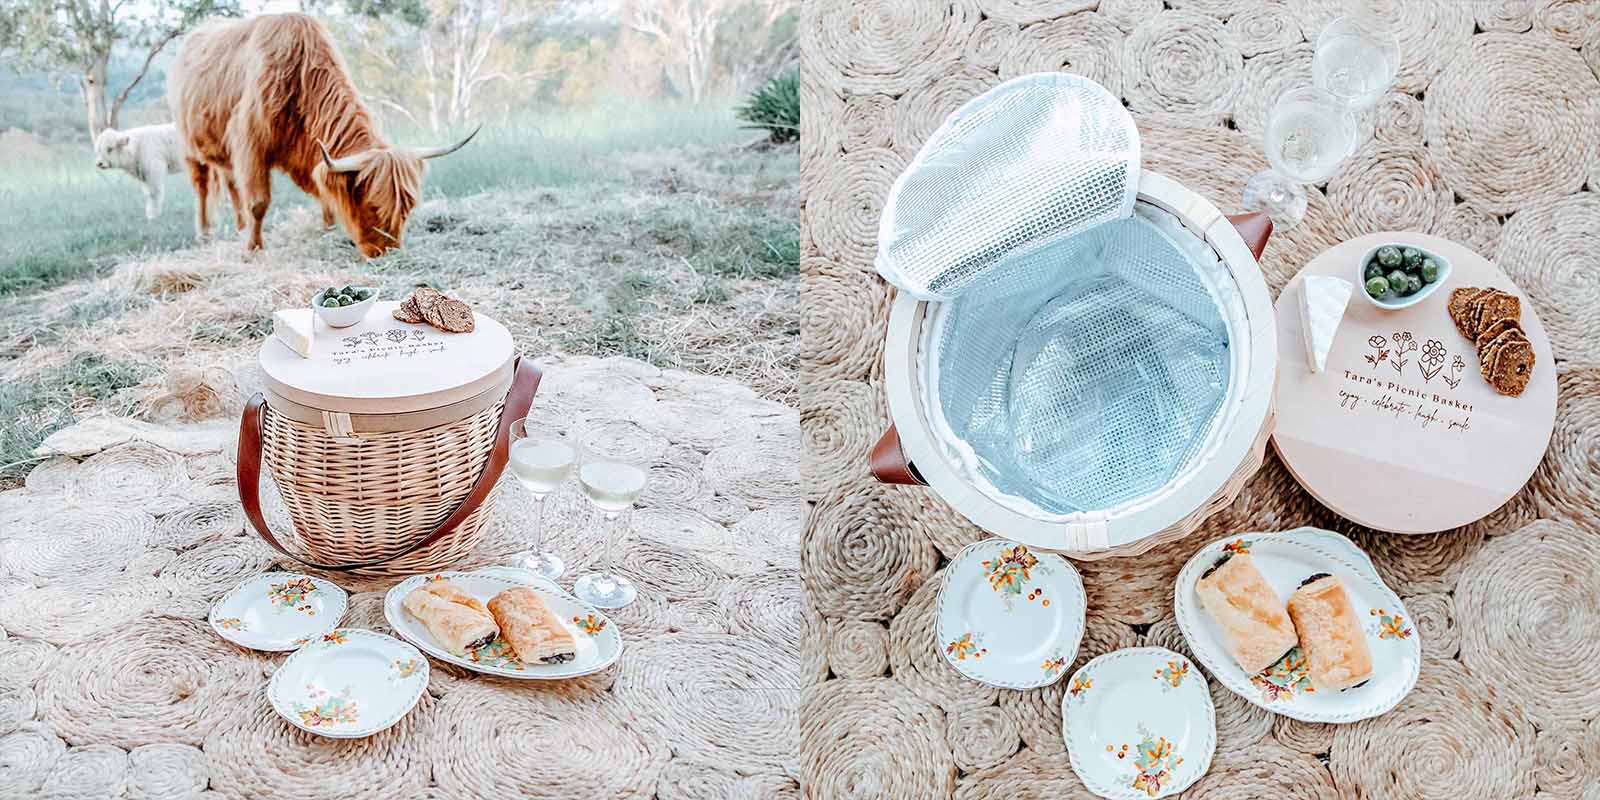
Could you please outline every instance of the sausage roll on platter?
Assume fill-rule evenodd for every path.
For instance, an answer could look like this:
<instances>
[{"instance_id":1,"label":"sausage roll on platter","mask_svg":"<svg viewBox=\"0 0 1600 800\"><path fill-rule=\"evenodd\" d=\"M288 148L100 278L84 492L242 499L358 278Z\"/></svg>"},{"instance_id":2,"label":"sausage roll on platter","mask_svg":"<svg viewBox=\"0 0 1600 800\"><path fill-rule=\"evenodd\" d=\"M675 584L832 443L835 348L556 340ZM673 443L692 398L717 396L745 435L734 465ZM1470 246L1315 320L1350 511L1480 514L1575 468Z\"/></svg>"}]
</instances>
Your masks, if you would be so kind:
<instances>
[{"instance_id":1,"label":"sausage roll on platter","mask_svg":"<svg viewBox=\"0 0 1600 800\"><path fill-rule=\"evenodd\" d=\"M1305 721L1344 723L1377 716L1393 708L1415 685L1421 664L1421 642L1398 595L1379 576L1370 559L1349 539L1333 532L1309 527L1274 533L1238 533L1203 546L1182 569L1174 588L1174 606L1179 626L1195 658L1226 688L1269 711Z\"/></svg>"}]
</instances>

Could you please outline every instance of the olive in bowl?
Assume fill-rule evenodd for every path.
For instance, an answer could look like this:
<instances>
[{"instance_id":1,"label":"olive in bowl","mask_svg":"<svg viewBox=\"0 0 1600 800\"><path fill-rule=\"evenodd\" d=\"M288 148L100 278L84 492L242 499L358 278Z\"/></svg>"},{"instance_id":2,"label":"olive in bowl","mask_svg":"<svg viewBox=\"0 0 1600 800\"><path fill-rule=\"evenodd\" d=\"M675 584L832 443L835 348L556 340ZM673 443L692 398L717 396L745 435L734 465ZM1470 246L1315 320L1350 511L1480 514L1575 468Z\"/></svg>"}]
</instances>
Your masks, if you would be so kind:
<instances>
[{"instance_id":1,"label":"olive in bowl","mask_svg":"<svg viewBox=\"0 0 1600 800\"><path fill-rule=\"evenodd\" d=\"M379 290L375 287L356 287L348 285L342 287L327 287L313 296L311 300L312 309L331 328L344 328L354 325L362 320L376 301Z\"/></svg>"},{"instance_id":2,"label":"olive in bowl","mask_svg":"<svg viewBox=\"0 0 1600 800\"><path fill-rule=\"evenodd\" d=\"M1377 307L1385 309L1400 309L1415 305L1442 285L1450 272L1450 265L1447 259L1435 253L1413 245L1396 243L1376 246L1368 250L1359 263L1359 284L1366 299Z\"/></svg>"}]
</instances>

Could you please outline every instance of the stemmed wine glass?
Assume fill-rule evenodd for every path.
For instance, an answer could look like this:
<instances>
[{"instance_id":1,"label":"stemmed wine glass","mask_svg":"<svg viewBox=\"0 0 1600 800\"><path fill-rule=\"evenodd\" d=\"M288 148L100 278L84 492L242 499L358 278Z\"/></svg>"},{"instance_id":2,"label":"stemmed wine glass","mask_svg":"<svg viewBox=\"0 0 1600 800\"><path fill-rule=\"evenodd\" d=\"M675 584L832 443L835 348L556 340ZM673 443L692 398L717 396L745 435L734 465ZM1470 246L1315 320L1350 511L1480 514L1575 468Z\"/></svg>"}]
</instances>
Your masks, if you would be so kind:
<instances>
[{"instance_id":1,"label":"stemmed wine glass","mask_svg":"<svg viewBox=\"0 0 1600 800\"><path fill-rule=\"evenodd\" d=\"M1308 198L1303 185L1325 180L1333 175L1342 159L1351 152L1355 139L1355 120L1344 104L1328 92L1316 87L1301 87L1286 92L1278 99L1269 116L1264 143L1265 152L1271 168L1255 174L1244 187L1243 204L1247 210L1266 211L1279 228L1288 228L1298 224L1304 217Z\"/></svg>"},{"instance_id":2,"label":"stemmed wine glass","mask_svg":"<svg viewBox=\"0 0 1600 800\"><path fill-rule=\"evenodd\" d=\"M1318 35L1313 61L1313 77L1315 85L1337 98L1356 120L1358 138L1352 145L1358 145L1372 136L1376 121L1375 107L1393 83L1398 72L1400 56L1399 41L1395 33L1368 15L1355 14L1339 17L1328 24Z\"/></svg>"},{"instance_id":3,"label":"stemmed wine glass","mask_svg":"<svg viewBox=\"0 0 1600 800\"><path fill-rule=\"evenodd\" d=\"M579 481L585 495L601 512L605 518L604 549L601 570L581 575L574 585L575 594L583 601L598 608L618 608L628 605L635 599L637 592L632 582L614 572L615 549L627 529L622 515L630 509L645 487L646 473L644 468L604 455L584 459L578 471Z\"/></svg>"},{"instance_id":4,"label":"stemmed wine glass","mask_svg":"<svg viewBox=\"0 0 1600 800\"><path fill-rule=\"evenodd\" d=\"M513 474L523 486L533 494L535 501L533 530L528 549L513 556L513 565L534 571L545 578L554 579L564 571L564 563L556 554L543 549L543 524L546 499L571 475L577 459L576 449L557 436L530 432L528 419L514 421L510 429L511 444L508 461Z\"/></svg>"}]
</instances>

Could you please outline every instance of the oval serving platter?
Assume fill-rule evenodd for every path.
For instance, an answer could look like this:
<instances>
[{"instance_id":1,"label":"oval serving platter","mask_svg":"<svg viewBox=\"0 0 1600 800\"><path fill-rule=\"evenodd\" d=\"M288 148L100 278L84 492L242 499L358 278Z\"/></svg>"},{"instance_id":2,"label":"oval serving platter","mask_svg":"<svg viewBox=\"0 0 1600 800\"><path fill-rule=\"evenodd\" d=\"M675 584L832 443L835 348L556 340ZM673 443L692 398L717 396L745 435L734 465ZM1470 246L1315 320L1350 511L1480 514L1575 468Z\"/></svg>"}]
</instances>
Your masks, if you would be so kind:
<instances>
[{"instance_id":1,"label":"oval serving platter","mask_svg":"<svg viewBox=\"0 0 1600 800\"><path fill-rule=\"evenodd\" d=\"M945 571L937 597L936 646L955 670L974 680L1003 688L1024 689L1047 685L1059 680L1075 657L1085 626L1086 599L1081 579L1075 568L1061 555L1032 552L1027 546L1001 539L984 539L964 547Z\"/></svg>"},{"instance_id":2,"label":"oval serving platter","mask_svg":"<svg viewBox=\"0 0 1600 800\"><path fill-rule=\"evenodd\" d=\"M622 649L622 641L616 626L600 611L585 604L552 582L514 577L505 572L469 572L446 571L410 577L390 589L386 595L384 606L385 617L395 633L434 658L474 671L515 679L564 679L590 674L604 669L616 661ZM537 591L548 607L573 635L577 651L575 659L557 664L527 664L516 659L509 645L501 637L462 656L455 656L439 645L423 623L403 608L403 598L426 580L448 579L462 590L485 603L505 589L523 586Z\"/></svg>"},{"instance_id":3,"label":"oval serving platter","mask_svg":"<svg viewBox=\"0 0 1600 800\"><path fill-rule=\"evenodd\" d=\"M347 594L339 586L320 578L289 572L267 572L250 577L214 603L208 614L208 622L218 635L240 646L264 651L286 651L296 649L336 628L347 609Z\"/></svg>"},{"instance_id":4,"label":"oval serving platter","mask_svg":"<svg viewBox=\"0 0 1600 800\"><path fill-rule=\"evenodd\" d=\"M389 636L359 628L335 628L293 653L271 676L268 686L269 701L276 712L294 726L314 734L334 738L358 738L373 735L395 724L416 705L429 681L430 666L417 648Z\"/></svg>"},{"instance_id":5,"label":"oval serving platter","mask_svg":"<svg viewBox=\"0 0 1600 800\"><path fill-rule=\"evenodd\" d=\"M1275 713L1308 722L1349 723L1383 714L1399 703L1418 681L1421 659L1420 639L1400 598L1382 581L1369 557L1347 538L1331 531L1307 527L1276 533L1246 533L1229 536L1206 545L1192 557L1179 574L1174 591L1175 615L1190 649L1216 680L1249 702ZM1305 660L1298 646L1261 674L1246 675L1229 653L1221 633L1195 594L1195 585L1203 573L1225 555L1247 551L1260 572L1284 602L1304 579L1319 572L1338 576L1363 624L1373 663L1373 676L1366 684L1335 693L1316 692L1307 677Z\"/></svg>"},{"instance_id":6,"label":"oval serving platter","mask_svg":"<svg viewBox=\"0 0 1600 800\"><path fill-rule=\"evenodd\" d=\"M1117 650L1094 658L1072 674L1062 700L1063 730L1071 766L1087 789L1102 797L1127 800L1163 797L1186 789L1208 771L1216 746L1215 713L1207 684L1200 670L1181 654L1157 646Z\"/></svg>"}]
</instances>

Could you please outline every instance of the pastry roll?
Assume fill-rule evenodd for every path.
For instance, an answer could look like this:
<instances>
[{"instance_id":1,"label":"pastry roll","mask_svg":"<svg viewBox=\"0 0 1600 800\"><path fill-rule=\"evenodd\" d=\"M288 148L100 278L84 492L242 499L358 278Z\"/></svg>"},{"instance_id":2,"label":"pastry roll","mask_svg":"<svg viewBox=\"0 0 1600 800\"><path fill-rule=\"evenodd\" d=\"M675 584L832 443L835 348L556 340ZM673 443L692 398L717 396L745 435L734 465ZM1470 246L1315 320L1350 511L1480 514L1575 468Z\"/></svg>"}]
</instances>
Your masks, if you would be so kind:
<instances>
[{"instance_id":1,"label":"pastry roll","mask_svg":"<svg viewBox=\"0 0 1600 800\"><path fill-rule=\"evenodd\" d=\"M1267 669L1296 644L1296 633L1281 600L1254 565L1248 552L1226 556L1204 574L1196 584L1196 591L1202 605L1221 630L1226 644L1233 658L1246 673L1253 675Z\"/></svg>"},{"instance_id":2,"label":"pastry roll","mask_svg":"<svg viewBox=\"0 0 1600 800\"><path fill-rule=\"evenodd\" d=\"M1308 677L1318 691L1341 691L1364 682L1371 677L1373 670L1369 646L1344 587L1338 578L1323 572L1306 579L1289 598L1287 608L1307 657Z\"/></svg>"},{"instance_id":3,"label":"pastry roll","mask_svg":"<svg viewBox=\"0 0 1600 800\"><path fill-rule=\"evenodd\" d=\"M465 605L481 613L488 614L487 609L481 601L462 590L448 580L439 580L424 583L420 589L434 594L449 602Z\"/></svg>"},{"instance_id":4,"label":"pastry roll","mask_svg":"<svg viewBox=\"0 0 1600 800\"><path fill-rule=\"evenodd\" d=\"M558 663L576 657L575 638L546 606L538 594L531 589L519 587L501 591L489 601L488 608L501 629L504 637L514 650L518 659L525 663Z\"/></svg>"},{"instance_id":5,"label":"pastry roll","mask_svg":"<svg viewBox=\"0 0 1600 800\"><path fill-rule=\"evenodd\" d=\"M488 613L465 603L451 602L427 586L410 591L403 600L403 607L423 623L435 640L448 652L457 656L464 656L468 651L492 642L500 632L494 620Z\"/></svg>"}]
</instances>

